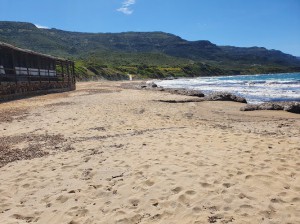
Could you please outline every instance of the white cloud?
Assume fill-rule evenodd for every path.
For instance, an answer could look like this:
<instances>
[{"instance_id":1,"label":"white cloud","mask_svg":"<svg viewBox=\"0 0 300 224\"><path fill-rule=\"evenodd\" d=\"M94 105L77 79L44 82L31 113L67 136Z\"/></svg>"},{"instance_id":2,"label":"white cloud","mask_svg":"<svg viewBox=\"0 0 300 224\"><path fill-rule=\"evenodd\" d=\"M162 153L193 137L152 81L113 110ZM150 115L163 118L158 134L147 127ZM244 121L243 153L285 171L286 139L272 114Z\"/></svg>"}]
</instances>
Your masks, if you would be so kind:
<instances>
[{"instance_id":1,"label":"white cloud","mask_svg":"<svg viewBox=\"0 0 300 224\"><path fill-rule=\"evenodd\" d=\"M40 29L49 29L49 27L40 25L39 24L35 24L36 27Z\"/></svg>"},{"instance_id":2,"label":"white cloud","mask_svg":"<svg viewBox=\"0 0 300 224\"><path fill-rule=\"evenodd\" d=\"M131 15L133 12L133 10L129 7L135 4L136 2L136 0L124 0L122 4L122 7L118 8L117 11L121 12L127 15Z\"/></svg>"}]
</instances>

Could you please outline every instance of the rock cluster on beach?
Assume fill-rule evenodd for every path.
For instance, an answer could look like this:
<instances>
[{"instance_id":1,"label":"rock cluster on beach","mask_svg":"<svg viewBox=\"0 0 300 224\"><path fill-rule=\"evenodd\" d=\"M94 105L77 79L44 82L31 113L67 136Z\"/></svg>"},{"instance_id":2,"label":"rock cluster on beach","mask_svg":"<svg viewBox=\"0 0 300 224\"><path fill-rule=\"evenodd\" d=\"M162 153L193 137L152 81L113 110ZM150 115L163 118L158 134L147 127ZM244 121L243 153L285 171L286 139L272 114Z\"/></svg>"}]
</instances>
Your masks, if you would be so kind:
<instances>
[{"instance_id":1,"label":"rock cluster on beach","mask_svg":"<svg viewBox=\"0 0 300 224\"><path fill-rule=\"evenodd\" d=\"M242 97L237 96L228 92L214 92L207 95L206 95L202 92L200 90L196 90L180 88L164 88L158 87L158 85L151 81L149 81L145 83L147 84L142 84L141 87L143 89L151 89L156 90L169 92L169 93L182 95L200 97L205 101L231 101L243 103L247 103L246 99Z\"/></svg>"},{"instance_id":2,"label":"rock cluster on beach","mask_svg":"<svg viewBox=\"0 0 300 224\"><path fill-rule=\"evenodd\" d=\"M175 94L195 97L195 99L177 100L158 100L160 101L170 103L186 103L191 102L214 101L230 101L242 103L247 103L246 99L228 92L213 92L206 95L199 90L195 90L179 88L165 88L158 86L155 82L151 81L139 83L132 83L121 86L124 88L133 89L141 89L168 92L172 94ZM283 110L288 112L300 114L300 102L268 102L260 104L248 104L240 108L241 111L267 110Z\"/></svg>"},{"instance_id":3,"label":"rock cluster on beach","mask_svg":"<svg viewBox=\"0 0 300 224\"><path fill-rule=\"evenodd\" d=\"M240 109L241 111L245 111L264 110L282 110L293 113L300 113L300 102L268 102L264 103L256 105L252 104L249 104L245 106Z\"/></svg>"},{"instance_id":4,"label":"rock cluster on beach","mask_svg":"<svg viewBox=\"0 0 300 224\"><path fill-rule=\"evenodd\" d=\"M192 90L177 88L162 88L160 87L152 81L148 81L139 88L145 89L149 89L162 91L166 91L170 93L175 94L190 96L200 97L201 99L192 102L205 101L230 101L243 103L247 103L246 99L228 92L213 92L207 95L206 95L199 90ZM300 102L266 102L258 105L254 104L248 104L240 108L241 111L268 110L283 110L288 112L300 114ZM183 101L178 102L176 101L167 101L173 103L183 103ZM191 100L187 100L186 102L191 102Z\"/></svg>"},{"instance_id":5,"label":"rock cluster on beach","mask_svg":"<svg viewBox=\"0 0 300 224\"><path fill-rule=\"evenodd\" d=\"M199 97L203 97L205 96L201 91L197 90L180 89L179 89L166 89L164 90L170 93L182 95L191 96Z\"/></svg>"},{"instance_id":6,"label":"rock cluster on beach","mask_svg":"<svg viewBox=\"0 0 300 224\"><path fill-rule=\"evenodd\" d=\"M208 101L231 101L243 103L247 103L246 99L242 97L238 96L235 95L227 92L214 92L204 97Z\"/></svg>"}]
</instances>

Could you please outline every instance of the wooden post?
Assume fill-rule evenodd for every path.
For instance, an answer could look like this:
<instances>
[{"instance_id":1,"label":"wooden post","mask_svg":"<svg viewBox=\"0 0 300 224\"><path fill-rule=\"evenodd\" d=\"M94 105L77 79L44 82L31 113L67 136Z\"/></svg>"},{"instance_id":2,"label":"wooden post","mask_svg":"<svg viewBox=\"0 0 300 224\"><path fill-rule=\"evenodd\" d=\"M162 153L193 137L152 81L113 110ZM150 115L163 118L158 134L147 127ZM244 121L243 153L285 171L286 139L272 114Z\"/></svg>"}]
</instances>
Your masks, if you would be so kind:
<instances>
[{"instance_id":1,"label":"wooden post","mask_svg":"<svg viewBox=\"0 0 300 224\"><path fill-rule=\"evenodd\" d=\"M0 67L2 64L3 67L3 71L4 69L4 64L1 54L0 55ZM0 74L0 86L2 83L2 78L3 74ZM4 73L5 73L5 72L4 71Z\"/></svg>"},{"instance_id":2,"label":"wooden post","mask_svg":"<svg viewBox=\"0 0 300 224\"><path fill-rule=\"evenodd\" d=\"M29 62L29 55L30 54L26 53L25 54L26 60L25 58L26 62L27 74L27 79L30 86L31 78L29 72L30 63Z\"/></svg>"},{"instance_id":3,"label":"wooden post","mask_svg":"<svg viewBox=\"0 0 300 224\"><path fill-rule=\"evenodd\" d=\"M73 61L72 63L72 81L74 85L75 83L75 65Z\"/></svg>"},{"instance_id":4,"label":"wooden post","mask_svg":"<svg viewBox=\"0 0 300 224\"><path fill-rule=\"evenodd\" d=\"M68 82L68 86L70 83L70 73L69 62L67 62L67 68Z\"/></svg>"},{"instance_id":5,"label":"wooden post","mask_svg":"<svg viewBox=\"0 0 300 224\"><path fill-rule=\"evenodd\" d=\"M63 62L61 61L62 74L63 80L63 84L65 82L64 71Z\"/></svg>"},{"instance_id":6,"label":"wooden post","mask_svg":"<svg viewBox=\"0 0 300 224\"><path fill-rule=\"evenodd\" d=\"M14 50L12 48L11 51L10 51L12 55L12 63L13 69L12 67L12 72L14 72L15 80L16 85L18 81L17 79L17 76L15 66L16 63L15 62Z\"/></svg>"},{"instance_id":7,"label":"wooden post","mask_svg":"<svg viewBox=\"0 0 300 224\"><path fill-rule=\"evenodd\" d=\"M40 84L42 82L41 78L40 69L40 58L41 57L37 56L38 66L38 73L40 81Z\"/></svg>"},{"instance_id":8,"label":"wooden post","mask_svg":"<svg viewBox=\"0 0 300 224\"><path fill-rule=\"evenodd\" d=\"M50 59L46 59L47 63L48 73L48 80L50 84L50 77L51 79L50 74L50 61L51 63Z\"/></svg>"},{"instance_id":9,"label":"wooden post","mask_svg":"<svg viewBox=\"0 0 300 224\"><path fill-rule=\"evenodd\" d=\"M58 84L59 81L59 75L57 69L58 63L56 59L54 62L54 67L56 75L56 80Z\"/></svg>"}]
</instances>

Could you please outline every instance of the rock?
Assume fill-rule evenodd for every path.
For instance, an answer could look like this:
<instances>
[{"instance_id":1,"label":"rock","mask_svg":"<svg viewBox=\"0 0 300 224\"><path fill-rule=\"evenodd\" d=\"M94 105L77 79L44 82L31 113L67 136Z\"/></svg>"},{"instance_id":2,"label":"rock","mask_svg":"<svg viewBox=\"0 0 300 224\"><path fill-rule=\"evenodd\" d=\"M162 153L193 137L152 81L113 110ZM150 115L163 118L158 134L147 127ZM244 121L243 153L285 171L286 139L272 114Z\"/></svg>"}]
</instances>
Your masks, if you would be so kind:
<instances>
[{"instance_id":1,"label":"rock","mask_svg":"<svg viewBox=\"0 0 300 224\"><path fill-rule=\"evenodd\" d=\"M283 110L283 106L277 103L269 102L260 104L257 105L249 104L239 109L242 111L246 111L263 110Z\"/></svg>"},{"instance_id":2,"label":"rock","mask_svg":"<svg viewBox=\"0 0 300 224\"><path fill-rule=\"evenodd\" d=\"M205 97L205 100L210 101L231 101L243 103L247 103L246 99L227 92L214 92Z\"/></svg>"},{"instance_id":3,"label":"rock","mask_svg":"<svg viewBox=\"0 0 300 224\"><path fill-rule=\"evenodd\" d=\"M177 103L181 103L181 104L185 103L198 102L202 102L204 101L203 98L199 99L200 98L194 98L192 99L176 100L157 100L157 101L165 103L175 103L173 104Z\"/></svg>"},{"instance_id":4,"label":"rock","mask_svg":"<svg viewBox=\"0 0 300 224\"><path fill-rule=\"evenodd\" d=\"M175 89L166 89L166 91L168 91L170 93L182 95L191 96L200 97L204 97L204 95L201 91L197 90L181 89L177 89L173 88Z\"/></svg>"},{"instance_id":5,"label":"rock","mask_svg":"<svg viewBox=\"0 0 300 224\"><path fill-rule=\"evenodd\" d=\"M282 110L287 111L292 113L296 113L300 114L300 103L298 102L269 102L260 104L257 105L249 104L239 109L242 111L246 111L261 110Z\"/></svg>"},{"instance_id":6,"label":"rock","mask_svg":"<svg viewBox=\"0 0 300 224\"><path fill-rule=\"evenodd\" d=\"M251 111L258 110L258 105L249 104L240 108L240 111Z\"/></svg>"},{"instance_id":7,"label":"rock","mask_svg":"<svg viewBox=\"0 0 300 224\"><path fill-rule=\"evenodd\" d=\"M157 88L158 87L157 84L152 81L147 81L146 83L146 87L149 88Z\"/></svg>"},{"instance_id":8,"label":"rock","mask_svg":"<svg viewBox=\"0 0 300 224\"><path fill-rule=\"evenodd\" d=\"M295 113L300 114L300 103L299 103L295 102L297 103L286 105L284 106L283 110L286 111L293 113Z\"/></svg>"},{"instance_id":9,"label":"rock","mask_svg":"<svg viewBox=\"0 0 300 224\"><path fill-rule=\"evenodd\" d=\"M259 106L260 110L283 110L283 106L279 104L275 103L267 102L269 103L264 103L260 105Z\"/></svg>"}]
</instances>

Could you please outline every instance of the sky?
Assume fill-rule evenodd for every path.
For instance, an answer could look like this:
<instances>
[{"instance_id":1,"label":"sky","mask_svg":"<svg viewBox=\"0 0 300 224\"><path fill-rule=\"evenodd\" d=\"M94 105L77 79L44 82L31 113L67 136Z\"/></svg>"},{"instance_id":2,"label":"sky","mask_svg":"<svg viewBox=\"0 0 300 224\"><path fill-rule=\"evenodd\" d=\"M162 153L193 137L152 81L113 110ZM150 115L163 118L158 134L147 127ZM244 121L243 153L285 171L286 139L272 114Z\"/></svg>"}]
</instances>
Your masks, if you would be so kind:
<instances>
[{"instance_id":1,"label":"sky","mask_svg":"<svg viewBox=\"0 0 300 224\"><path fill-rule=\"evenodd\" d=\"M208 40L218 45L227 45L243 47L256 46L279 50L300 57L300 0L0 0L1 11L0 16L0 21L20 21L33 23L40 27L54 28L71 31L101 33L112 32L141 31L161 31L174 34L190 41L199 40Z\"/></svg>"}]
</instances>

